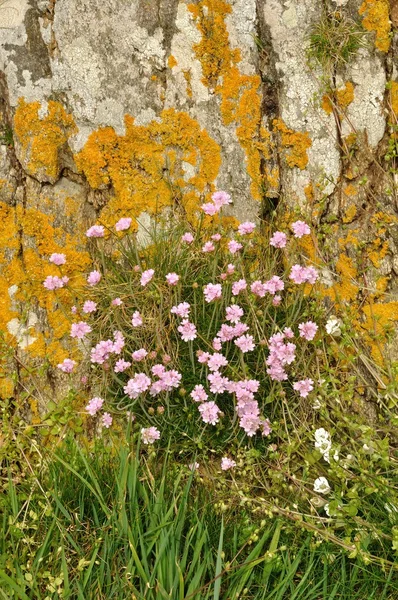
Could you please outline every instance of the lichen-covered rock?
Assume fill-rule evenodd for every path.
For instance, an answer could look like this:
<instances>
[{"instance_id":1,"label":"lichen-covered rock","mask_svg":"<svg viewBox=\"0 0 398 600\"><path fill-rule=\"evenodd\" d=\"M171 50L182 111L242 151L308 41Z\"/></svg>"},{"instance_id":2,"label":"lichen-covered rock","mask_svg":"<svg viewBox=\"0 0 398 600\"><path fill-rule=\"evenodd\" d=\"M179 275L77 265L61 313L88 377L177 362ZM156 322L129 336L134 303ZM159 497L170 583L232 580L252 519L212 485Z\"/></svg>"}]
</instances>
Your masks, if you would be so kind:
<instances>
[{"instance_id":1,"label":"lichen-covered rock","mask_svg":"<svg viewBox=\"0 0 398 600\"><path fill-rule=\"evenodd\" d=\"M396 321L396 304L386 304L387 293L396 298L397 200L397 162L398 74L395 57L398 50L396 3L385 0L331 0L326 4L314 0L24 0L5 0L0 6L0 327L10 345L36 359L48 358L52 366L64 356L67 328L49 295L43 296L42 281L49 272L48 253L65 250L76 267L89 267L82 228L96 220L111 226L121 215L147 222L156 211L171 206L177 197L180 208L194 224L198 205L215 189L227 189L233 197L232 215L243 221L268 215L279 203L318 225L325 235L325 252L336 260L336 271L328 273L325 295L364 309L357 326L363 329L372 325L365 303L370 300L381 324ZM32 307L23 317L23 306L28 298ZM314 249L308 245L302 250L314 259Z\"/></svg>"}]
</instances>

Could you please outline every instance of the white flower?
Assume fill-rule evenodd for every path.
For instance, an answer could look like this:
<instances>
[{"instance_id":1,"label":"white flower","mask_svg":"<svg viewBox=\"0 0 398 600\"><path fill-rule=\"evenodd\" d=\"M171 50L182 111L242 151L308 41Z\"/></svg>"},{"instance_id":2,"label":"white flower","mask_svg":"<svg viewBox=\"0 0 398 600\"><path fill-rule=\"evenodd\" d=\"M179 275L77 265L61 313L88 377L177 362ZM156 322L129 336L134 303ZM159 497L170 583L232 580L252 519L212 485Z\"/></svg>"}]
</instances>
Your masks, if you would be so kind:
<instances>
[{"instance_id":1,"label":"white flower","mask_svg":"<svg viewBox=\"0 0 398 600\"><path fill-rule=\"evenodd\" d=\"M313 409L316 410L320 409L321 407L321 403L319 398L316 398L312 406Z\"/></svg>"},{"instance_id":2,"label":"white flower","mask_svg":"<svg viewBox=\"0 0 398 600\"><path fill-rule=\"evenodd\" d=\"M329 517L331 516L329 510L329 503L326 503L323 508L324 508L325 512Z\"/></svg>"},{"instance_id":3,"label":"white flower","mask_svg":"<svg viewBox=\"0 0 398 600\"><path fill-rule=\"evenodd\" d=\"M330 486L326 478L324 477L319 477L314 481L314 485L313 488L316 493L325 494L329 494L331 490Z\"/></svg>"},{"instance_id":4,"label":"white flower","mask_svg":"<svg viewBox=\"0 0 398 600\"><path fill-rule=\"evenodd\" d=\"M328 454L331 447L331 440L330 435L324 428L320 428L315 431L314 438L315 436L315 447L320 451L322 455Z\"/></svg>"},{"instance_id":5,"label":"white flower","mask_svg":"<svg viewBox=\"0 0 398 600\"><path fill-rule=\"evenodd\" d=\"M342 321L333 315L332 317L330 317L326 324L326 332L330 335L335 337L339 337L341 335L341 331Z\"/></svg>"}]
</instances>

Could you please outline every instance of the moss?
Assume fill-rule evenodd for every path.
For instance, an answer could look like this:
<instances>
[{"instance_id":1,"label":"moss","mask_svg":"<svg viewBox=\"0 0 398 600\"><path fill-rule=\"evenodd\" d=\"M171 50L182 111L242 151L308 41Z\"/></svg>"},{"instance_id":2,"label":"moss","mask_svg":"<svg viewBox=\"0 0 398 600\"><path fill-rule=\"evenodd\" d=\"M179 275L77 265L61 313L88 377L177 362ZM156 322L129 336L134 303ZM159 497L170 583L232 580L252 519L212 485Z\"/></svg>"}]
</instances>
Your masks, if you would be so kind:
<instances>
[{"instance_id":1,"label":"moss","mask_svg":"<svg viewBox=\"0 0 398 600\"><path fill-rule=\"evenodd\" d=\"M48 113L44 118L39 117L40 102L27 103L24 99L20 99L14 117L14 132L21 148L22 159L27 162L26 168L29 174L36 176L42 171L50 179L55 179L58 175L60 166L59 161L59 151L65 145L67 141L77 130L72 116L65 111L60 103L52 101L48 101Z\"/></svg>"},{"instance_id":2,"label":"moss","mask_svg":"<svg viewBox=\"0 0 398 600\"><path fill-rule=\"evenodd\" d=\"M161 113L159 122L154 121L144 126L137 126L130 115L125 116L126 134L119 137L111 127L102 128L91 134L82 151L75 156L76 163L80 171L84 173L92 188L98 189L111 184L115 195L101 213L100 221L105 224L111 226L122 216L138 217L143 211L153 214L168 206L177 206L184 210L188 219L194 223L199 205L206 194L213 190L213 183L218 173L221 162L220 149L218 145L199 124L185 113L177 112L171 108ZM193 174L188 175L183 163L187 163L193 167Z\"/></svg>"},{"instance_id":3,"label":"moss","mask_svg":"<svg viewBox=\"0 0 398 600\"><path fill-rule=\"evenodd\" d=\"M284 150L284 158L288 166L292 168L297 167L302 170L305 168L308 163L308 158L307 151L311 144L308 132L297 132L288 128L281 118L273 120L274 130L281 134L281 145Z\"/></svg>"},{"instance_id":4,"label":"moss","mask_svg":"<svg viewBox=\"0 0 398 600\"><path fill-rule=\"evenodd\" d=\"M359 9L359 13L363 18L362 23L364 28L370 31L374 31L376 34L375 44L376 48L383 52L388 52L391 41L390 37L391 27L391 23L389 19L389 0L364 0Z\"/></svg>"}]
</instances>

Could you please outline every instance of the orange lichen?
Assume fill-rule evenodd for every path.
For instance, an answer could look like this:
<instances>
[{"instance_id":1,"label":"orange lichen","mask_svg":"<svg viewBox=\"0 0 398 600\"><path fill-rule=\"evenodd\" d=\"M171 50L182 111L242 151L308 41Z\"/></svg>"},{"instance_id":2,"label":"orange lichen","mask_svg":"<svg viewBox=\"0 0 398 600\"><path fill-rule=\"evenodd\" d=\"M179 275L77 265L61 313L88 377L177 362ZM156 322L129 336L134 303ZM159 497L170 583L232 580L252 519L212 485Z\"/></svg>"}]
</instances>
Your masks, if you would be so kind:
<instances>
[{"instance_id":1,"label":"orange lichen","mask_svg":"<svg viewBox=\"0 0 398 600\"><path fill-rule=\"evenodd\" d=\"M186 82L186 92L188 97L191 98L192 98L193 94L192 89L191 74L191 70L189 69L185 69L187 70L183 70L183 75Z\"/></svg>"},{"instance_id":2,"label":"orange lichen","mask_svg":"<svg viewBox=\"0 0 398 600\"><path fill-rule=\"evenodd\" d=\"M368 256L374 267L379 268L381 262L388 252L389 245L387 241L382 242L381 238L377 238L373 241L371 249L368 253Z\"/></svg>"},{"instance_id":3,"label":"orange lichen","mask_svg":"<svg viewBox=\"0 0 398 600\"><path fill-rule=\"evenodd\" d=\"M389 17L389 0L364 0L359 9L359 13L363 18L362 25L369 31L375 31L376 35L375 45L381 52L388 52L391 41L390 37L391 27L391 23Z\"/></svg>"},{"instance_id":4,"label":"orange lichen","mask_svg":"<svg viewBox=\"0 0 398 600\"><path fill-rule=\"evenodd\" d=\"M27 161L26 168L29 174L36 176L40 171L51 180L55 180L58 176L60 167L59 160L59 152L64 147L68 140L77 130L72 116L66 112L62 105L54 101L49 101L47 113L42 119L39 115L40 102L27 103L24 99L20 99L14 117L14 132L21 148L22 160Z\"/></svg>"},{"instance_id":5,"label":"orange lichen","mask_svg":"<svg viewBox=\"0 0 398 600\"><path fill-rule=\"evenodd\" d=\"M357 188L352 184L348 184L343 190L343 192L346 196L351 197L356 195L357 193Z\"/></svg>"},{"instance_id":6,"label":"orange lichen","mask_svg":"<svg viewBox=\"0 0 398 600\"><path fill-rule=\"evenodd\" d=\"M346 236L346 237L338 239L338 243L340 248L341 248L349 244L356 248L359 246L359 238L358 240L359 229L352 229L354 230L349 230Z\"/></svg>"},{"instance_id":7,"label":"orange lichen","mask_svg":"<svg viewBox=\"0 0 398 600\"><path fill-rule=\"evenodd\" d=\"M307 149L311 146L311 141L307 132L297 132L288 128L281 118L273 120L274 130L281 133L281 146L285 149L284 156L287 165L292 168L297 167L302 170L305 168L308 163Z\"/></svg>"},{"instance_id":8,"label":"orange lichen","mask_svg":"<svg viewBox=\"0 0 398 600\"><path fill-rule=\"evenodd\" d=\"M336 301L353 301L357 297L359 288L355 280L357 272L352 259L345 254L341 253L336 263L336 271L339 276L339 282L324 290L324 295L329 297Z\"/></svg>"},{"instance_id":9,"label":"orange lichen","mask_svg":"<svg viewBox=\"0 0 398 600\"><path fill-rule=\"evenodd\" d=\"M225 18L232 10L230 5L223 0L200 0L198 4L192 4L188 7L194 18L201 35L201 41L193 46L194 52L201 63L203 75L202 81L208 87L216 92L221 98L221 114L225 125L235 124L238 139L245 152L248 172L252 180L251 191L254 198L260 200L267 190L279 185L273 173L270 180L269 175L262 172L261 164L263 159L268 160L270 156L270 134L261 124L261 99L259 91L261 81L258 75L247 75L242 73L237 66L241 59L240 49L231 49ZM276 190L271 191L272 196Z\"/></svg>"},{"instance_id":10,"label":"orange lichen","mask_svg":"<svg viewBox=\"0 0 398 600\"><path fill-rule=\"evenodd\" d=\"M15 386L13 380L8 377L1 375L0 378L0 399L8 399L12 397L13 395Z\"/></svg>"},{"instance_id":11,"label":"orange lichen","mask_svg":"<svg viewBox=\"0 0 398 600\"><path fill-rule=\"evenodd\" d=\"M184 210L187 217L191 222L195 221L197 211L203 196L213 190L213 183L218 173L221 161L219 146L196 121L184 113L169 109L161 113L159 122L154 121L144 126L137 126L130 115L125 116L126 134L119 137L111 127L102 128L91 134L83 149L75 158L77 166L86 176L91 186L96 189L112 184L114 192L114 196L102 212L100 221L111 226L122 216L138 217L143 211L153 214L168 206L178 206ZM189 169L183 166L185 162L189 165Z\"/></svg>"},{"instance_id":12,"label":"orange lichen","mask_svg":"<svg viewBox=\"0 0 398 600\"><path fill-rule=\"evenodd\" d=\"M325 94L322 98L321 106L327 114L331 114L333 111L333 107L338 107L344 111L352 102L354 98L354 86L352 82L348 81L343 88L338 89L333 92L329 94Z\"/></svg>"},{"instance_id":13,"label":"orange lichen","mask_svg":"<svg viewBox=\"0 0 398 600\"><path fill-rule=\"evenodd\" d=\"M358 324L359 329L368 334L368 342L371 348L373 358L381 365L384 359L383 354L383 344L385 343L387 334L398 320L398 302L394 302L382 303L383 302L374 303L372 302L363 307L363 314L365 318L364 322ZM376 336L377 341L373 341Z\"/></svg>"},{"instance_id":14,"label":"orange lichen","mask_svg":"<svg viewBox=\"0 0 398 600\"><path fill-rule=\"evenodd\" d=\"M315 200L315 196L314 189L312 182L309 183L309 184L304 187L304 193L307 200L309 204L313 204Z\"/></svg>"},{"instance_id":15,"label":"orange lichen","mask_svg":"<svg viewBox=\"0 0 398 600\"><path fill-rule=\"evenodd\" d=\"M74 299L67 288L52 292L44 289L43 282L47 275L61 275L60 268L48 262L49 255L54 252L63 252L67 258L67 263L62 268L62 274L70 277L74 290L79 289L83 282L82 272L87 271L91 261L87 253L78 250L81 240L78 234L72 236L59 227L53 227L54 218L35 209L26 209L20 205L14 208L0 203L0 248L0 328L4 333L6 342L12 347L17 346L18 340L8 332L7 325L12 318L17 318L24 324L24 319L17 307L44 308L49 329L44 335L36 328L31 328L28 334L37 339L24 350L32 357L48 357L51 364L55 365L68 355L64 343L67 338L69 347L73 346L67 336L69 332L71 321L60 308L60 303L65 308L72 305ZM18 286L11 299L9 292L10 286Z\"/></svg>"},{"instance_id":16,"label":"orange lichen","mask_svg":"<svg viewBox=\"0 0 398 600\"><path fill-rule=\"evenodd\" d=\"M390 103L395 123L396 124L398 120L398 81L392 81L390 85L391 85L390 90Z\"/></svg>"},{"instance_id":17,"label":"orange lichen","mask_svg":"<svg viewBox=\"0 0 398 600\"><path fill-rule=\"evenodd\" d=\"M170 69L178 65L177 61L173 55L169 55L168 60L168 66Z\"/></svg>"},{"instance_id":18,"label":"orange lichen","mask_svg":"<svg viewBox=\"0 0 398 600\"><path fill-rule=\"evenodd\" d=\"M342 219L343 223L347 224L352 222L354 219L357 213L357 207L354 205L350 205L347 209Z\"/></svg>"},{"instance_id":19,"label":"orange lichen","mask_svg":"<svg viewBox=\"0 0 398 600\"><path fill-rule=\"evenodd\" d=\"M336 95L336 102L340 108L345 109L353 102L354 98L354 86L352 82L348 81L343 88L338 89L335 93Z\"/></svg>"}]
</instances>

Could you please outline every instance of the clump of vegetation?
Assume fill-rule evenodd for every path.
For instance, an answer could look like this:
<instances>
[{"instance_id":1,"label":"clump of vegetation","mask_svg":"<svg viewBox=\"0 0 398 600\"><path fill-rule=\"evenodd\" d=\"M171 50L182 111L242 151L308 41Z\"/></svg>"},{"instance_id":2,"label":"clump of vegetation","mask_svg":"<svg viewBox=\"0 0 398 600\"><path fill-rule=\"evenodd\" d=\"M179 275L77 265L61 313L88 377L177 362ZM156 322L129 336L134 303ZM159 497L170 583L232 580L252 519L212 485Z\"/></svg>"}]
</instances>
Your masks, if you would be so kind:
<instances>
[{"instance_id":1,"label":"clump of vegetation","mask_svg":"<svg viewBox=\"0 0 398 600\"><path fill-rule=\"evenodd\" d=\"M354 60L359 49L367 45L366 32L360 24L341 12L337 11L335 12L325 12L320 20L313 27L309 36L308 41L309 46L307 52L309 60L316 63L321 66L327 76L331 75Z\"/></svg>"}]
</instances>

